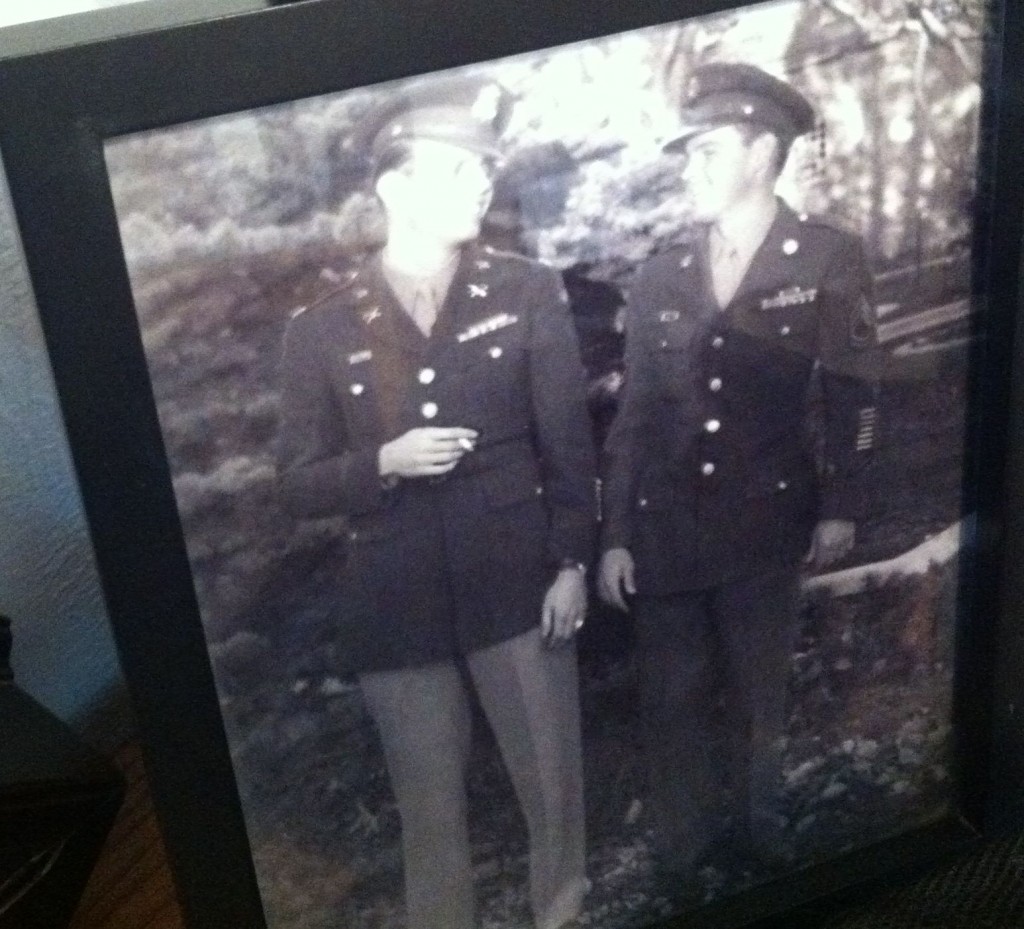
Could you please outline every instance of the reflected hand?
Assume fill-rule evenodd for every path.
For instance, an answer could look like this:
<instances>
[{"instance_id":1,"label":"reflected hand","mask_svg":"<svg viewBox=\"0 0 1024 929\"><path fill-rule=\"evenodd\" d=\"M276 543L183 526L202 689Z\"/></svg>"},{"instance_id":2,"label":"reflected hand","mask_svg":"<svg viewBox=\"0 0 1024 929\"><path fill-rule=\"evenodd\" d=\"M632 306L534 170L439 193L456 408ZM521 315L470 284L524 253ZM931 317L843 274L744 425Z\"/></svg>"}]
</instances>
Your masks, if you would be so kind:
<instances>
[{"instance_id":1,"label":"reflected hand","mask_svg":"<svg viewBox=\"0 0 1024 929\"><path fill-rule=\"evenodd\" d=\"M814 530L809 550L803 559L804 564L820 570L838 561L847 555L854 545L855 535L855 523L847 520L823 520L817 524Z\"/></svg>"},{"instance_id":2,"label":"reflected hand","mask_svg":"<svg viewBox=\"0 0 1024 929\"><path fill-rule=\"evenodd\" d=\"M478 434L475 430L458 427L445 428L433 427L419 427L408 431L392 441L381 446L378 455L378 470L382 478L395 477L412 478L434 476L444 474L452 470L464 454L474 448Z\"/></svg>"},{"instance_id":3,"label":"reflected hand","mask_svg":"<svg viewBox=\"0 0 1024 929\"><path fill-rule=\"evenodd\" d=\"M604 602L623 611L628 611L629 607L624 594L636 595L634 559L628 549L619 547L607 550L603 555L600 562L597 583L598 593Z\"/></svg>"}]
</instances>

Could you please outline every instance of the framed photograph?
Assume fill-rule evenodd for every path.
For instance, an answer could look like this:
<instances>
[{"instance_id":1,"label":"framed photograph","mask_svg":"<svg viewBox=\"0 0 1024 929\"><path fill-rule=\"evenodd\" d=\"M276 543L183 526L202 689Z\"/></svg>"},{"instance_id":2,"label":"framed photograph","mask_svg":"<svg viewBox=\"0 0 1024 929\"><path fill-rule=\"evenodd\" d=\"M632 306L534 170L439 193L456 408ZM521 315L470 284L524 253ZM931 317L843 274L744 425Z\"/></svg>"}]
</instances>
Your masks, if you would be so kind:
<instances>
[{"instance_id":1,"label":"framed photograph","mask_svg":"<svg viewBox=\"0 0 1024 929\"><path fill-rule=\"evenodd\" d=\"M1021 420L1012 403L1021 246L1020 63L1021 11L995 0L902 4L879 0L641 0L632 4L313 0L0 60L0 143L109 607L184 908L193 929L592 927L811 925L846 895L895 880L968 846L1021 804L1011 655L1021 627L1008 556L1019 550L1017 441Z\"/></svg>"}]
</instances>

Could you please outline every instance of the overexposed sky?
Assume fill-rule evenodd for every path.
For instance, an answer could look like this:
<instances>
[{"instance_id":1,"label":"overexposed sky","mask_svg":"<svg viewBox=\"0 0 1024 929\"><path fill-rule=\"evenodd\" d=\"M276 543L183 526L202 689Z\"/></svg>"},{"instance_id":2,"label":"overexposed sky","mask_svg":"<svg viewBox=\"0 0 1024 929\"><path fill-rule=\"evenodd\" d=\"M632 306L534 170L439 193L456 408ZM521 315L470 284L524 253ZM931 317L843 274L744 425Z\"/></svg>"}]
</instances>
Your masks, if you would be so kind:
<instances>
[{"instance_id":1,"label":"overexposed sky","mask_svg":"<svg viewBox=\"0 0 1024 929\"><path fill-rule=\"evenodd\" d=\"M146 0L5 0L0 5L0 27L12 25L115 6L130 2L146 2Z\"/></svg>"}]
</instances>

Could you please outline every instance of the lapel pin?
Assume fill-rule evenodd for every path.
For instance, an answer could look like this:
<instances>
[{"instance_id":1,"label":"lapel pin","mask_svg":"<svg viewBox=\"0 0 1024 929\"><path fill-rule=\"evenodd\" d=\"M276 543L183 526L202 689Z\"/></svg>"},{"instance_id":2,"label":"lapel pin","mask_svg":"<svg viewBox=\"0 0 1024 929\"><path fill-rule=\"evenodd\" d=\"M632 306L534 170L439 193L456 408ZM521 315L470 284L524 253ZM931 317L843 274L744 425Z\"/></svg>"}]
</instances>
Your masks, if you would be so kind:
<instances>
[{"instance_id":1,"label":"lapel pin","mask_svg":"<svg viewBox=\"0 0 1024 929\"><path fill-rule=\"evenodd\" d=\"M380 318L381 312L379 307L374 306L362 313L363 318L366 323L369 324Z\"/></svg>"},{"instance_id":2,"label":"lapel pin","mask_svg":"<svg viewBox=\"0 0 1024 929\"><path fill-rule=\"evenodd\" d=\"M482 298L487 296L488 288L486 284L471 284L468 285L469 296L473 298Z\"/></svg>"}]
</instances>

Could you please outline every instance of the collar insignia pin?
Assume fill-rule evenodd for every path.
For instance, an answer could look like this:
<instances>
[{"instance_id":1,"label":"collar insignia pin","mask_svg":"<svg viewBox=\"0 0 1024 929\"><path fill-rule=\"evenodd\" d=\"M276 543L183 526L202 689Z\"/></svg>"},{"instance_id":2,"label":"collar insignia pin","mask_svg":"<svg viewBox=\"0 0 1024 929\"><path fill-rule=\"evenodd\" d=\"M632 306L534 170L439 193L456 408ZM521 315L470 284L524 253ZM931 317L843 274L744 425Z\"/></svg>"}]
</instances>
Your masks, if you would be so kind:
<instances>
[{"instance_id":1,"label":"collar insignia pin","mask_svg":"<svg viewBox=\"0 0 1024 929\"><path fill-rule=\"evenodd\" d=\"M381 311L379 307L374 306L362 313L363 318L366 323L369 324L381 317Z\"/></svg>"},{"instance_id":2,"label":"collar insignia pin","mask_svg":"<svg viewBox=\"0 0 1024 929\"><path fill-rule=\"evenodd\" d=\"M469 284L468 289L470 297L477 298L482 298L487 296L488 292L488 288L486 284Z\"/></svg>"}]
</instances>

